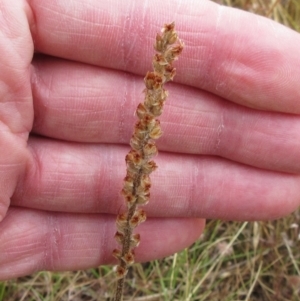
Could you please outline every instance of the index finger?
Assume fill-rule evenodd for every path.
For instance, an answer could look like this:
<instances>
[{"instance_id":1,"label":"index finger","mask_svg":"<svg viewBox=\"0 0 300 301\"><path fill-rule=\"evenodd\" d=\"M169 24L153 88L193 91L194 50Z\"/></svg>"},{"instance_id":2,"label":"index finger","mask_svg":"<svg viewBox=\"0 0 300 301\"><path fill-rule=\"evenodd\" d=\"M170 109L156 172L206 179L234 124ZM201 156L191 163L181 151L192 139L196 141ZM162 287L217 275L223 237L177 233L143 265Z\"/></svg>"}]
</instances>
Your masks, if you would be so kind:
<instances>
[{"instance_id":1,"label":"index finger","mask_svg":"<svg viewBox=\"0 0 300 301\"><path fill-rule=\"evenodd\" d=\"M300 35L287 28L265 18L235 9L223 7L209 1L194 2L170 1L130 1L122 2L115 0L109 1L99 1L93 0L72 2L72 6L64 1L44 2L33 0L31 4L35 17L35 26L32 27L36 50L51 55L101 66L127 71L138 74L144 74L150 67L153 39L155 33L163 23L175 20L177 28L186 45L184 53L177 67L184 71L176 77L176 81L212 92L234 102L254 108L300 114L300 90L298 86L300 78L300 57L298 53L300 46Z\"/></svg>"}]
</instances>

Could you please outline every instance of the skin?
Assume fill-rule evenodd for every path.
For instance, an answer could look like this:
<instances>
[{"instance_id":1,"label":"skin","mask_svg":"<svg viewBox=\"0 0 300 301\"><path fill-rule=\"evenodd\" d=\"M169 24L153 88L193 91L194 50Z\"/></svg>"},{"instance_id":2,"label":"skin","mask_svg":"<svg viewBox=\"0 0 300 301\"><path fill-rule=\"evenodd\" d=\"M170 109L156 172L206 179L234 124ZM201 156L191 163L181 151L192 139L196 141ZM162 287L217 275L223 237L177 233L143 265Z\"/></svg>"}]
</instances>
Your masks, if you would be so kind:
<instances>
[{"instance_id":1,"label":"skin","mask_svg":"<svg viewBox=\"0 0 300 301\"><path fill-rule=\"evenodd\" d=\"M156 32L167 22L175 20L178 33L186 46L176 65L177 75L174 82L167 86L170 96L160 119L164 134L157 144L160 152L156 159L159 169L152 174L151 202L146 208L148 220L137 229L143 239L136 251L136 261L144 261L169 255L193 243L202 233L206 218L230 220L267 220L281 217L294 211L300 205L300 55L300 35L270 20L238 10L223 7L208 1L135 1L63 1L15 0L13 6L9 0L2 0L0 6L0 136L0 280L10 279L40 270L63 270L82 269L115 262L110 253L117 245L113 238L116 214L125 210L120 192L125 172L125 157L135 120L134 111L138 103L143 100L143 78L150 65L154 53L152 46Z\"/></svg>"}]
</instances>

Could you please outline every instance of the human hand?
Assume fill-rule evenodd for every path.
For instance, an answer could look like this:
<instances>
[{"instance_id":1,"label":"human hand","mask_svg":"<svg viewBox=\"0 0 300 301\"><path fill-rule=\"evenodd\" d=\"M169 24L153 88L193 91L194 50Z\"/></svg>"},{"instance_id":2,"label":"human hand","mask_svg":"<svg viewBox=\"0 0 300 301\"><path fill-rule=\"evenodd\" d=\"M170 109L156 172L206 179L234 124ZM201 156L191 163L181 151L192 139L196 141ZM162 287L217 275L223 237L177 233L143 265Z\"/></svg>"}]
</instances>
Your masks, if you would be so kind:
<instances>
[{"instance_id":1,"label":"human hand","mask_svg":"<svg viewBox=\"0 0 300 301\"><path fill-rule=\"evenodd\" d=\"M141 244L136 250L136 260L148 260L165 256L177 251L192 243L202 232L205 218L217 218L231 220L260 220L277 218L291 212L299 206L300 173L300 104L299 100L300 60L298 53L300 46L300 35L267 19L203 1L191 4L171 1L159 2L161 15L154 0L147 6L143 1L110 2L106 1L52 2L30 1L30 6L18 0L13 8L8 0L2 2L0 49L1 102L0 217L0 279L9 279L41 270L65 270L86 268L114 262L110 253L116 246L113 236L115 231L115 215L123 209L123 200L120 194L125 174L125 156L135 120L133 113L137 105L143 98L143 78L150 65L154 53L152 46L155 34L163 24L174 20L179 34L186 46L176 66L178 73L173 84L168 84L169 97L160 120L164 134L157 143L160 153L156 159L159 169L152 174L151 200L146 209L149 219L137 229L141 236ZM34 51L40 53L31 61Z\"/></svg>"}]
</instances>

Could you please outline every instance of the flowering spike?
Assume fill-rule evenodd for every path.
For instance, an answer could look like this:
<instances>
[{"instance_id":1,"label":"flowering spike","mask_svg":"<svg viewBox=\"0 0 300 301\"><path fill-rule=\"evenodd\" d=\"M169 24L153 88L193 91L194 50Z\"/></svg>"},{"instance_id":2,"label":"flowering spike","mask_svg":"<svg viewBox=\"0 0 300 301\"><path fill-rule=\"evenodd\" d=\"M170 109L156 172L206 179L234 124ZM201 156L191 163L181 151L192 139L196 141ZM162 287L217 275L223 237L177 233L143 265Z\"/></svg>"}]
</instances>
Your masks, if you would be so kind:
<instances>
[{"instance_id":1,"label":"flowering spike","mask_svg":"<svg viewBox=\"0 0 300 301\"><path fill-rule=\"evenodd\" d=\"M116 241L122 245L122 251L114 250L113 255L119 259L119 264L116 269L116 273L118 278L116 294L114 301L121 301L124 282L124 278L128 270L128 266L134 263L134 256L133 249L139 245L141 235L132 233L138 225L146 220L146 212L138 206L147 204L149 200L151 183L149 174L157 168L156 163L150 159L158 153L157 148L154 141L162 135L162 131L158 117L162 114L163 108L168 94L163 85L174 78L176 71L173 66L173 62L183 50L183 43L179 40L176 32L174 29L176 23L165 24L160 34L156 34L156 39L154 47L157 52L154 56L152 61L153 71L147 72L144 81L146 87L144 91L144 102L138 105L135 113L138 119L134 127L134 131L131 138L130 143L131 149L126 156L127 173L124 181L123 188L121 192L124 197L127 207L127 212L119 214L116 221L117 229L115 236Z\"/></svg>"}]
</instances>

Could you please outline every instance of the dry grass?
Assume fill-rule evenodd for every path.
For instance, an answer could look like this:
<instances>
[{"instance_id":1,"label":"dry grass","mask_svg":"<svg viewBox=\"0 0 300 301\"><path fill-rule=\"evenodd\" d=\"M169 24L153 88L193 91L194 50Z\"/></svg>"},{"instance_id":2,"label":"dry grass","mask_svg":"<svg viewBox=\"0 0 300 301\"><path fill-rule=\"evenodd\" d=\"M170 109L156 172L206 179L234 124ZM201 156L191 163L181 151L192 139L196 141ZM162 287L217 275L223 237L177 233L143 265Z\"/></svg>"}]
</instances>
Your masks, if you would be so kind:
<instances>
[{"instance_id":1,"label":"dry grass","mask_svg":"<svg viewBox=\"0 0 300 301\"><path fill-rule=\"evenodd\" d=\"M267 17L285 25L297 31L300 31L300 0L215 0L214 2L234 7L240 8L247 11Z\"/></svg>"},{"instance_id":2,"label":"dry grass","mask_svg":"<svg viewBox=\"0 0 300 301\"><path fill-rule=\"evenodd\" d=\"M293 301L300 300L300 232L299 228L300 210L285 218L271 222L236 223L230 222L212 221L208 223L203 237L192 246L182 252L159 261L135 265L126 281L125 300L146 301L164 301L171 300L200 301L204 300L241 301ZM49 301L68 300L104 301L112 300L115 280L111 267L101 267L85 271L58 273L42 272L15 280L0 283L0 301L29 300L45 300ZM217 2L240 8L269 17L300 32L300 0L258 0L254 1L246 0L225 0Z\"/></svg>"}]
</instances>

